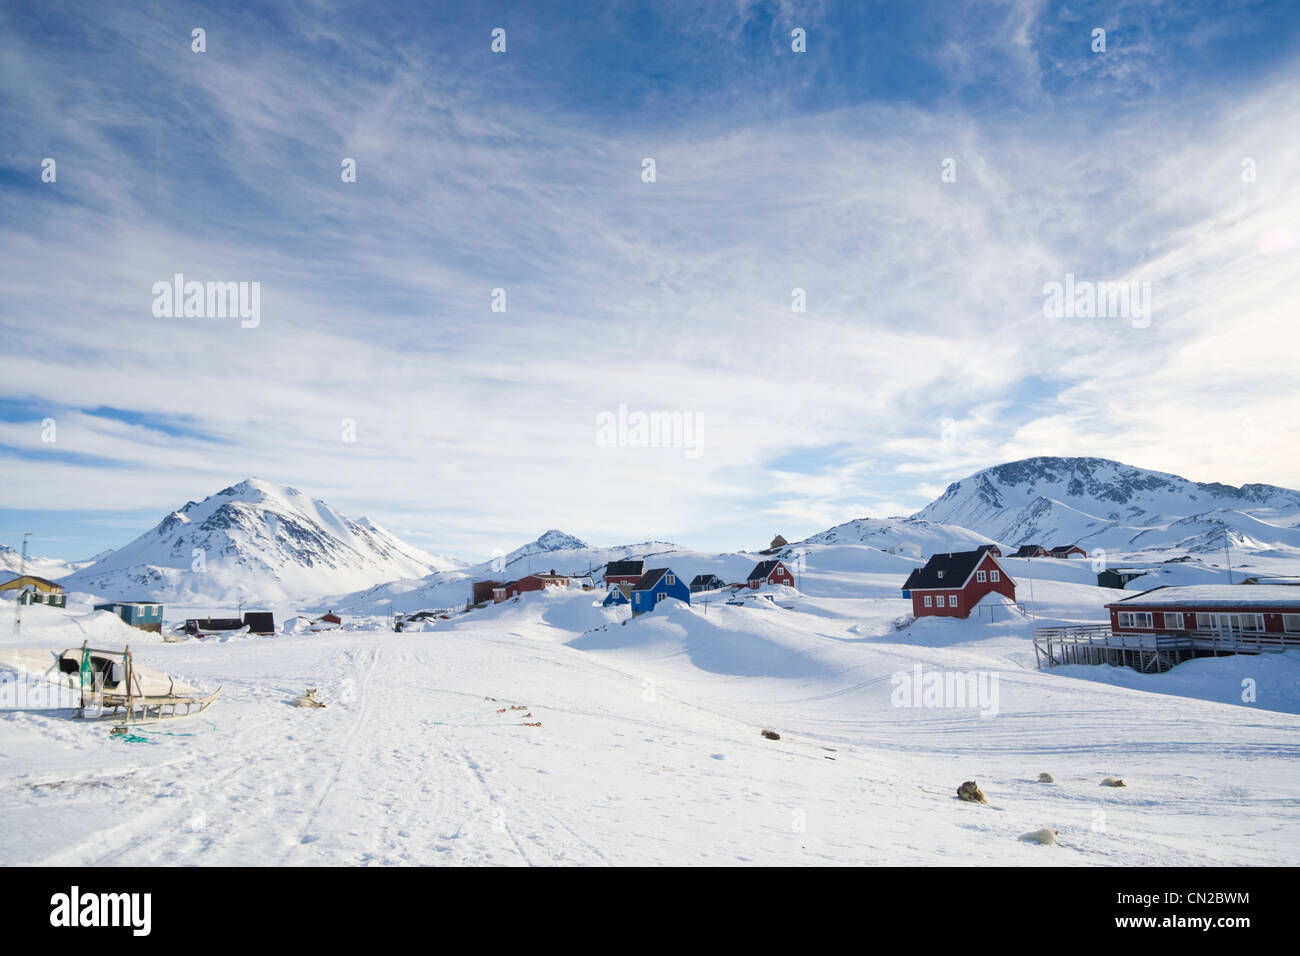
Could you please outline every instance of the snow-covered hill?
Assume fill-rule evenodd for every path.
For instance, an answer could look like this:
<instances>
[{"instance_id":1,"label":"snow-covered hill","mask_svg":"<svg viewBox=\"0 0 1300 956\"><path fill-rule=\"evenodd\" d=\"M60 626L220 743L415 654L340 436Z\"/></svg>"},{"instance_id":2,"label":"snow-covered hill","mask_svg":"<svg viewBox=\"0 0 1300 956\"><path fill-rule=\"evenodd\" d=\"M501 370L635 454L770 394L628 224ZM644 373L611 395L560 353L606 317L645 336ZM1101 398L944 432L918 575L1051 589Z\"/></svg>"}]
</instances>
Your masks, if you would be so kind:
<instances>
[{"instance_id":1,"label":"snow-covered hill","mask_svg":"<svg viewBox=\"0 0 1300 956\"><path fill-rule=\"evenodd\" d=\"M805 545L844 544L864 544L883 551L895 550L899 553L912 553L916 556L928 556L936 553L972 549L986 543L996 543L988 536L957 525L922 519L918 517L896 517L884 519L861 518L846 522L812 536L786 549L787 553Z\"/></svg>"},{"instance_id":2,"label":"snow-covered hill","mask_svg":"<svg viewBox=\"0 0 1300 956\"><path fill-rule=\"evenodd\" d=\"M55 558L41 557L29 554L24 567L20 550L0 543L0 576L17 575L20 569L25 567L25 573L34 575L51 580L57 580L107 556L112 551L106 551L87 560L70 562Z\"/></svg>"},{"instance_id":3,"label":"snow-covered hill","mask_svg":"<svg viewBox=\"0 0 1300 956\"><path fill-rule=\"evenodd\" d=\"M133 644L141 663L223 695L201 719L171 726L136 726L137 743L108 742L106 726L77 720L42 699L0 713L0 865L771 865L1029 865L1194 866L1287 865L1300 847L1300 807L1294 797L1300 654L1202 658L1163 674L1078 665L1039 672L1024 615L969 620L928 618L899 627L910 609L890 568L904 559L861 544L810 545L799 591L778 589L779 601L665 603L633 621L627 608L602 608L600 592L553 589L434 622L425 631L394 634L380 619L349 630L173 644L127 629L114 616L32 606L19 636L0 631L0 668L5 647L75 647L83 640ZM1089 585L1087 562L1036 561L1033 597L1024 599L1039 624L1102 620L1115 592ZM973 778L988 796L988 807L957 800L957 785ZM1045 825L1059 831L1058 846L1029 845L1017 836ZM305 688L318 688L324 710L287 706ZM1100 786L1106 776L1124 777L1122 790ZM953 695L969 679L979 693ZM1259 693L1242 699L1246 679Z\"/></svg>"},{"instance_id":4,"label":"snow-covered hill","mask_svg":"<svg viewBox=\"0 0 1300 956\"><path fill-rule=\"evenodd\" d=\"M607 562L627 558L662 558L666 564L677 562L680 555L690 553L669 542L653 541L609 547L595 547L560 530L551 529L524 545L475 565L436 571L418 579L390 581L352 592L335 594L327 600L331 607L350 613L380 613L386 610L404 612L422 609L450 607L462 604L471 596L471 582L481 580L515 580L528 574L553 571L568 575L591 575L599 581Z\"/></svg>"},{"instance_id":5,"label":"snow-covered hill","mask_svg":"<svg viewBox=\"0 0 1300 956\"><path fill-rule=\"evenodd\" d=\"M942 496L916 514L916 518L963 527L1011 546L1032 542L1048 546L1076 542L1091 550L1098 547L1121 552L1149 550L1201 553L1222 550L1226 540L1235 548L1254 550L1300 547L1300 492L1264 484L1235 486L1192 482L1181 477L1096 458L1037 457L991 467L950 485Z\"/></svg>"},{"instance_id":6,"label":"snow-covered hill","mask_svg":"<svg viewBox=\"0 0 1300 956\"><path fill-rule=\"evenodd\" d=\"M354 521L294 489L252 477L203 500L186 504L129 544L60 581L68 589L110 598L229 604L240 599L274 601L351 590L394 579L420 577L438 569L449 571L458 566L454 559L428 554L406 543L369 519Z\"/></svg>"}]
</instances>

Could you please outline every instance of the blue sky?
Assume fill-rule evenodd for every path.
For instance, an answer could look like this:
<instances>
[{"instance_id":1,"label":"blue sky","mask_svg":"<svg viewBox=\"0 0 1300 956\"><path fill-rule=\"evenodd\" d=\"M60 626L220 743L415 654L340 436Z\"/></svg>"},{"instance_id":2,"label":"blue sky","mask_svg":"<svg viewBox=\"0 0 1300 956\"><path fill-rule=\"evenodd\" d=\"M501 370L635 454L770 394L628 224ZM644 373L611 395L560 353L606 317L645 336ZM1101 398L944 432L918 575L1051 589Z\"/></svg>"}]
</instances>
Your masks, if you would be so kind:
<instances>
[{"instance_id":1,"label":"blue sky","mask_svg":"<svg viewBox=\"0 0 1300 956\"><path fill-rule=\"evenodd\" d=\"M1300 390L1294 380L1300 213L1300 9L1291 3L1020 3L526 3L11 5L0 13L0 322L9 345L0 360L0 543L34 532L34 553L76 559L125 542L173 509L251 475L296 486L354 517L368 515L427 549L480 558L556 526L600 544L663 538L704 549L755 546L779 530L792 540L852 517L910 512L977 468L1035 454L1099 455L1200 480L1300 485ZM260 282L260 322L154 316L152 286L179 273L191 280ZM1152 284L1151 319L1045 317L1043 285L1066 277ZM607 447L596 440L598 417L620 409L694 416L700 447ZM357 182L341 181L343 158L356 159ZM794 28L806 31L807 53L791 51ZM489 49L496 27L506 30L506 53ZM193 28L206 30L206 52L191 50ZM41 181L44 158L56 160L57 181ZM807 311L791 311L794 288L805 289ZM490 310L496 288L506 290L506 312Z\"/></svg>"}]
</instances>

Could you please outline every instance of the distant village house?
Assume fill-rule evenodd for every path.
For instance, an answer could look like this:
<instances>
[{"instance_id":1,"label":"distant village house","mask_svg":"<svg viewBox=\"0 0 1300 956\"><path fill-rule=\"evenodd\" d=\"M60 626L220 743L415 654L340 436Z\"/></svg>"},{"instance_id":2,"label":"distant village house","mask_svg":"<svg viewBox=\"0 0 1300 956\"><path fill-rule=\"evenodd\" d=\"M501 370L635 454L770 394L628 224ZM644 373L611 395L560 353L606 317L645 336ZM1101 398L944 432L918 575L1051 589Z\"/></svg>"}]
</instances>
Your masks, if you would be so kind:
<instances>
[{"instance_id":1,"label":"distant village house","mask_svg":"<svg viewBox=\"0 0 1300 956\"><path fill-rule=\"evenodd\" d=\"M749 574L745 585L752 589L757 589L765 584L782 584L794 587L795 581L794 576L781 560L767 560L759 562Z\"/></svg>"},{"instance_id":2,"label":"distant village house","mask_svg":"<svg viewBox=\"0 0 1300 956\"><path fill-rule=\"evenodd\" d=\"M912 598L914 617L937 616L967 618L976 605L988 594L997 593L1015 602L1015 583L992 552L986 549L932 555L924 567L912 570L903 587L903 596Z\"/></svg>"},{"instance_id":3,"label":"distant village house","mask_svg":"<svg viewBox=\"0 0 1300 956\"><path fill-rule=\"evenodd\" d=\"M52 581L33 575L23 575L11 579L0 585L0 594L9 599L15 600L22 604L41 604L54 607L66 607L66 595L63 587Z\"/></svg>"}]
</instances>

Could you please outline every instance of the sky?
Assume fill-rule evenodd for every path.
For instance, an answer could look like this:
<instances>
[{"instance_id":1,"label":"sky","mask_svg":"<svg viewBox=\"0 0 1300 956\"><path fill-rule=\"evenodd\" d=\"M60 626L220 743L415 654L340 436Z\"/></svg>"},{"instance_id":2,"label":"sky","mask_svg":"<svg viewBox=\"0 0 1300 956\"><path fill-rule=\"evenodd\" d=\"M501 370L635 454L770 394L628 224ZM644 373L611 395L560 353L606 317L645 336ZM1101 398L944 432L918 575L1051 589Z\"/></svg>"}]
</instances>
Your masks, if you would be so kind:
<instances>
[{"instance_id":1,"label":"sky","mask_svg":"<svg viewBox=\"0 0 1300 956\"><path fill-rule=\"evenodd\" d=\"M851 518L916 512L952 482L990 465L1036 455L1097 455L1202 481L1300 486L1300 245L1300 5L1281 3L816 2L300 3L4 4L0 14L0 408L0 541L71 561L125 543L177 508L251 476L291 485L431 550L478 560L556 527L599 545L664 539L705 551L759 546L779 531L792 541ZM257 283L256 315L165 315L156 283ZM1051 311L1049 289L1118 282L1135 295L1119 309ZM673 428L639 429L654 414Z\"/></svg>"}]
</instances>

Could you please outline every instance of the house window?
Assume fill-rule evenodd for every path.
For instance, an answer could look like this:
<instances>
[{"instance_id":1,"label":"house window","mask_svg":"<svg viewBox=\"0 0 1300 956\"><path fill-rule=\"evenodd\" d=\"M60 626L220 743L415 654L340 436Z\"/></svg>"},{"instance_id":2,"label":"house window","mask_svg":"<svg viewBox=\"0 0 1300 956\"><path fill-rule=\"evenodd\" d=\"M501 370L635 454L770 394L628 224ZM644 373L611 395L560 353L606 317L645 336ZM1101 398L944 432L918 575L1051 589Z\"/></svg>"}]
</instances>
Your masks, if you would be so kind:
<instances>
[{"instance_id":1,"label":"house window","mask_svg":"<svg viewBox=\"0 0 1300 956\"><path fill-rule=\"evenodd\" d=\"M929 595L925 595L923 600L924 602L924 606L928 608L932 607L932 597Z\"/></svg>"},{"instance_id":2,"label":"house window","mask_svg":"<svg viewBox=\"0 0 1300 956\"><path fill-rule=\"evenodd\" d=\"M656 595L656 603L663 600L667 595L663 592L658 592Z\"/></svg>"},{"instance_id":3,"label":"house window","mask_svg":"<svg viewBox=\"0 0 1300 956\"><path fill-rule=\"evenodd\" d=\"M938 579L943 579L945 572L944 570L938 570L937 575Z\"/></svg>"},{"instance_id":4,"label":"house window","mask_svg":"<svg viewBox=\"0 0 1300 956\"><path fill-rule=\"evenodd\" d=\"M666 574L666 584L670 586L675 585L675 576L672 574Z\"/></svg>"},{"instance_id":5,"label":"house window","mask_svg":"<svg viewBox=\"0 0 1300 956\"><path fill-rule=\"evenodd\" d=\"M976 575L977 583L986 583L987 575L985 571L979 570Z\"/></svg>"},{"instance_id":6,"label":"house window","mask_svg":"<svg viewBox=\"0 0 1300 956\"><path fill-rule=\"evenodd\" d=\"M1120 627L1142 628L1149 629L1153 628L1153 617L1152 612L1142 612L1122 611L1118 613L1118 622Z\"/></svg>"},{"instance_id":7,"label":"house window","mask_svg":"<svg viewBox=\"0 0 1300 956\"><path fill-rule=\"evenodd\" d=\"M1167 628L1180 630L1185 629L1184 624L1184 615L1180 612L1165 612L1163 615L1164 626Z\"/></svg>"},{"instance_id":8,"label":"house window","mask_svg":"<svg viewBox=\"0 0 1300 956\"><path fill-rule=\"evenodd\" d=\"M997 570L991 570L990 573L990 581L994 583L1000 582L1000 572Z\"/></svg>"},{"instance_id":9,"label":"house window","mask_svg":"<svg viewBox=\"0 0 1300 956\"><path fill-rule=\"evenodd\" d=\"M1300 632L1300 614L1283 614L1283 628L1285 632L1292 633Z\"/></svg>"}]
</instances>

